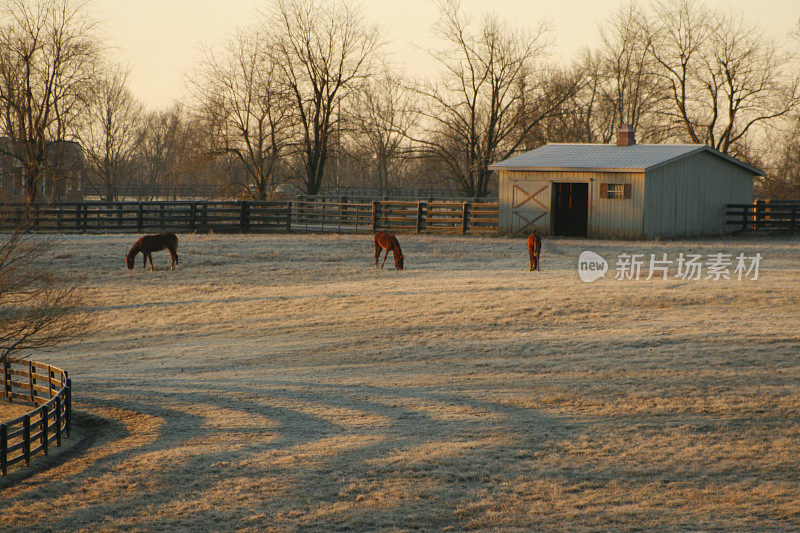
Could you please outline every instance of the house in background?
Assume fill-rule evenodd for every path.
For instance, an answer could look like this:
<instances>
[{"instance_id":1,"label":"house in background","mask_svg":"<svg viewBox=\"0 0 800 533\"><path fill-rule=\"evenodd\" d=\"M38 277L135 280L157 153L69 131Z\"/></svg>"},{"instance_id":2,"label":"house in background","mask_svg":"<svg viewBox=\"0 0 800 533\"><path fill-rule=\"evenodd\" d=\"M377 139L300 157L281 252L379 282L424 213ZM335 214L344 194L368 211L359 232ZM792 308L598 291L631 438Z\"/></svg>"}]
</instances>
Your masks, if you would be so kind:
<instances>
[{"instance_id":1,"label":"house in background","mask_svg":"<svg viewBox=\"0 0 800 533\"><path fill-rule=\"evenodd\" d=\"M765 175L762 171L704 145L692 144L638 145L632 128L624 127L618 133L617 144L549 144L492 165L490 169L499 171L499 230L501 235L526 234L534 230L547 235L579 236L635 239L722 234L729 230L725 226L725 204L752 204L754 177Z\"/></svg>"},{"instance_id":2,"label":"house in background","mask_svg":"<svg viewBox=\"0 0 800 533\"><path fill-rule=\"evenodd\" d=\"M42 202L82 201L84 196L86 164L82 148L78 142L62 140L48 143L47 148L47 164L42 170L42 176L39 181L39 196ZM18 161L6 154L11 151L12 145L10 139L0 136L0 201L15 202L26 202L26 197L24 187L25 176L22 168Z\"/></svg>"}]
</instances>

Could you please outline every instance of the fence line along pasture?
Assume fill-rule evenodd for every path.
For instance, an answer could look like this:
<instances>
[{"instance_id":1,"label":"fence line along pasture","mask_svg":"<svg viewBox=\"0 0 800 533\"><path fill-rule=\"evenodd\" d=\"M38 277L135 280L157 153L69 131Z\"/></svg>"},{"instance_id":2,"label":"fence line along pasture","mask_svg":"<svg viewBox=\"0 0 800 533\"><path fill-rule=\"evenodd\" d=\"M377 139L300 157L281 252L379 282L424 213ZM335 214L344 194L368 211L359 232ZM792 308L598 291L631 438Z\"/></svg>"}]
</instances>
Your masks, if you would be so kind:
<instances>
[{"instance_id":1,"label":"fence line along pasture","mask_svg":"<svg viewBox=\"0 0 800 533\"><path fill-rule=\"evenodd\" d=\"M67 372L53 366L28 360L7 359L3 365L4 398L9 402L16 400L38 407L22 416L0 424L0 473L5 476L10 466L23 461L29 466L32 457L40 453L47 455L50 444L61 445L62 437L70 437L72 409L71 398L71 381L68 377Z\"/></svg>"},{"instance_id":2,"label":"fence line along pasture","mask_svg":"<svg viewBox=\"0 0 800 533\"><path fill-rule=\"evenodd\" d=\"M726 209L726 227L744 231L787 231L791 232L800 231L800 201L782 201L759 200L751 204L727 204Z\"/></svg>"},{"instance_id":3,"label":"fence line along pasture","mask_svg":"<svg viewBox=\"0 0 800 533\"><path fill-rule=\"evenodd\" d=\"M44 205L8 204L0 205L0 229L12 229L22 225L34 231L121 232L266 232L299 231L368 233L381 230L403 233L495 234L498 229L498 202L412 201L397 201L349 202L343 198L338 202L315 200L217 202L213 201L137 202L91 202L57 203Z\"/></svg>"}]
</instances>

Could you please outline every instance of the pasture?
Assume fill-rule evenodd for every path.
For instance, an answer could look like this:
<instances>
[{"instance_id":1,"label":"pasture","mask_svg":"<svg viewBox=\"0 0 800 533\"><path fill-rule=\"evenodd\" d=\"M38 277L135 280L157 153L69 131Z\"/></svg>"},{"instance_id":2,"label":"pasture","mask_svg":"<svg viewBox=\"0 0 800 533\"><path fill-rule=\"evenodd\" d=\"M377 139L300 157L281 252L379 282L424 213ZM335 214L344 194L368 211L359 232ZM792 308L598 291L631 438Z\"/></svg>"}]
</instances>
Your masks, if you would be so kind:
<instances>
[{"instance_id":1,"label":"pasture","mask_svg":"<svg viewBox=\"0 0 800 533\"><path fill-rule=\"evenodd\" d=\"M74 385L75 427L71 447L0 479L0 529L144 530L199 529L261 530L543 528L566 529L799 529L800 520L800 238L630 242L544 239L540 272L531 272L523 239L400 236L406 270L375 270L372 236L310 235L179 235L180 269L170 273L167 252L154 253L156 272L126 271L123 257L135 239L132 235L71 235L49 257L57 268L85 276L93 326L81 341L35 357L68 370ZM759 280L686 280L614 281L612 269L604 280L583 284L576 273L577 255L588 248L612 260L620 253L762 253Z\"/></svg>"}]
</instances>

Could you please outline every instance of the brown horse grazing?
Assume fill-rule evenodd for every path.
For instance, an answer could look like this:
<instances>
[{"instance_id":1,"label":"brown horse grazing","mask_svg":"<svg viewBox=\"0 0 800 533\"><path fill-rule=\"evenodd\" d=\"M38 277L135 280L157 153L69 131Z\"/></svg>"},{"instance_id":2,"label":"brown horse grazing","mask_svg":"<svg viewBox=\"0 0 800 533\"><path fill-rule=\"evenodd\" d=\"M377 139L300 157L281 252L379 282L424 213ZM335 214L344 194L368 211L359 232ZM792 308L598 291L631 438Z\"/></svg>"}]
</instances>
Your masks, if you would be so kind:
<instances>
[{"instance_id":1,"label":"brown horse grazing","mask_svg":"<svg viewBox=\"0 0 800 533\"><path fill-rule=\"evenodd\" d=\"M171 233L163 233L155 235L146 235L137 240L126 256L126 260L127 268L133 270L135 258L140 251L143 255L144 261L143 268L146 268L148 258L150 262L150 270L153 271L153 263L151 253L166 249L170 251L171 259L170 271L178 264L178 257L177 253L178 239L176 235Z\"/></svg>"},{"instance_id":2,"label":"brown horse grazing","mask_svg":"<svg viewBox=\"0 0 800 533\"><path fill-rule=\"evenodd\" d=\"M399 270L403 270L404 258L398 242L394 235L381 231L374 234L375 252L375 266L377 267L380 254L383 248L386 250L383 262L380 267L382 269L388 256L389 251L392 251L396 267Z\"/></svg>"},{"instance_id":3,"label":"brown horse grazing","mask_svg":"<svg viewBox=\"0 0 800 533\"><path fill-rule=\"evenodd\" d=\"M527 240L527 246L529 251L530 265L530 271L539 270L539 259L541 247L541 237L535 232L530 234Z\"/></svg>"}]
</instances>

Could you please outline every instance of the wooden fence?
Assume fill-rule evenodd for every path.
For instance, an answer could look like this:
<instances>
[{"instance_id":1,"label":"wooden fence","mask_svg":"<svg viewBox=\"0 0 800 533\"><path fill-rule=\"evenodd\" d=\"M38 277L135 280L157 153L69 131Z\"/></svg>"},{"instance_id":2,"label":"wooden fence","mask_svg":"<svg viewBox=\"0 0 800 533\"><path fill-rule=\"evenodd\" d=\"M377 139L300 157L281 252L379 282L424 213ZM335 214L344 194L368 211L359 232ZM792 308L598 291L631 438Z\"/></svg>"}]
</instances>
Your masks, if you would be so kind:
<instances>
[{"instance_id":1,"label":"wooden fence","mask_svg":"<svg viewBox=\"0 0 800 533\"><path fill-rule=\"evenodd\" d=\"M733 229L748 231L786 231L791 232L800 231L800 201L757 201L752 204L727 204L726 209L726 226Z\"/></svg>"},{"instance_id":2,"label":"wooden fence","mask_svg":"<svg viewBox=\"0 0 800 533\"><path fill-rule=\"evenodd\" d=\"M6 475L9 467L23 461L29 467L31 458L39 453L47 455L50 444L61 445L62 436L69 437L71 425L71 382L66 372L50 365L26 360L6 360L3 365L4 398L10 402L17 400L37 407L23 416L0 424L0 473Z\"/></svg>"},{"instance_id":3,"label":"wooden fence","mask_svg":"<svg viewBox=\"0 0 800 533\"><path fill-rule=\"evenodd\" d=\"M77 232L235 232L326 231L368 233L380 230L413 233L494 234L498 228L498 204L494 202L475 202L375 201L366 203L294 200L277 202L242 201L238 202L183 201L171 202L97 202L59 203L32 207L22 204L0 204L0 229L9 229L22 224L34 231Z\"/></svg>"}]
</instances>

